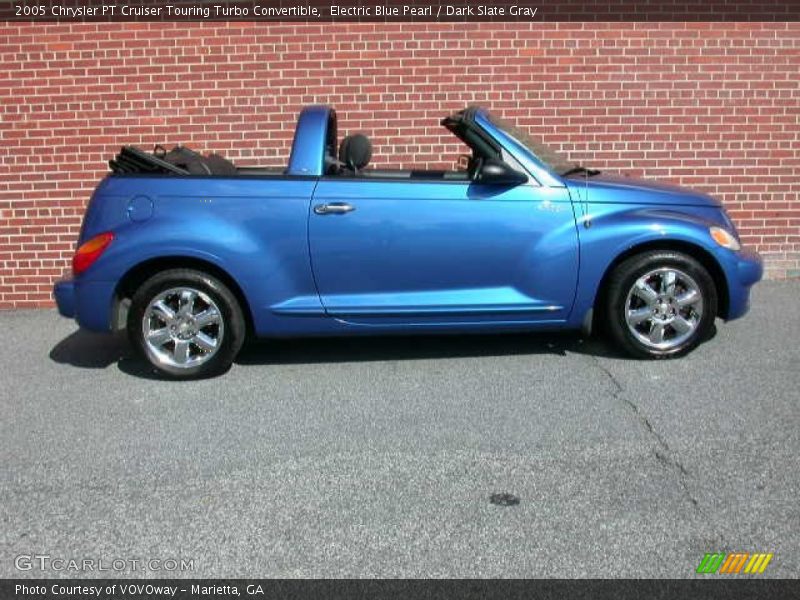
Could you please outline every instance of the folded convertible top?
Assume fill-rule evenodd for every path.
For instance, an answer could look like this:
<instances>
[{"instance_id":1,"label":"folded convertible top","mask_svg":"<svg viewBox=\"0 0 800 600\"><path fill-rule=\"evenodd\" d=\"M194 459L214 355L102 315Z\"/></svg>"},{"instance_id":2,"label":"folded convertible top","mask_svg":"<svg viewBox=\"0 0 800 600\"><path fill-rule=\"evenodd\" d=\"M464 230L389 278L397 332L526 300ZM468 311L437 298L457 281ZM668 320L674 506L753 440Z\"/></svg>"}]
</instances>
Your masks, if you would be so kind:
<instances>
[{"instance_id":1,"label":"folded convertible top","mask_svg":"<svg viewBox=\"0 0 800 600\"><path fill-rule=\"evenodd\" d=\"M218 175L229 176L238 174L235 165L218 154L210 154L206 156L183 146L177 146L168 152L161 146L156 146L154 153L148 153L134 146L123 146L114 159L109 161L109 165L112 171L117 174L161 174L184 175Z\"/></svg>"},{"instance_id":2,"label":"folded convertible top","mask_svg":"<svg viewBox=\"0 0 800 600\"><path fill-rule=\"evenodd\" d=\"M126 174L169 173L183 175L187 175L189 171L179 167L140 149L134 146L123 146L115 158L109 161L109 166L114 173L121 174Z\"/></svg>"}]
</instances>

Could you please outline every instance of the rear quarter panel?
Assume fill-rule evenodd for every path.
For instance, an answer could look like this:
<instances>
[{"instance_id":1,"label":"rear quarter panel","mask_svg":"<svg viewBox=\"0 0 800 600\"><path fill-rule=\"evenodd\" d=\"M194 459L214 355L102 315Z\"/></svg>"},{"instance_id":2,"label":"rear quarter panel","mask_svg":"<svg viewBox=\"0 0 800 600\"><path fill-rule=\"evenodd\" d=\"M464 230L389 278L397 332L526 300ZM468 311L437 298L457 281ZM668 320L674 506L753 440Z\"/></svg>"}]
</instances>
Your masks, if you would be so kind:
<instances>
[{"instance_id":1,"label":"rear quarter panel","mask_svg":"<svg viewBox=\"0 0 800 600\"><path fill-rule=\"evenodd\" d=\"M104 231L114 231L115 239L103 256L75 283L87 289L104 290L97 300L100 310L107 302L109 315L113 296L104 298L131 269L150 259L166 257L190 257L210 262L229 274L240 286L247 299L256 331L272 331L283 322L272 315L269 306L297 297L317 298L309 264L307 238L307 216L315 179L240 177L233 179L210 177L108 177L98 188L90 204L81 234L82 241Z\"/></svg>"}]
</instances>

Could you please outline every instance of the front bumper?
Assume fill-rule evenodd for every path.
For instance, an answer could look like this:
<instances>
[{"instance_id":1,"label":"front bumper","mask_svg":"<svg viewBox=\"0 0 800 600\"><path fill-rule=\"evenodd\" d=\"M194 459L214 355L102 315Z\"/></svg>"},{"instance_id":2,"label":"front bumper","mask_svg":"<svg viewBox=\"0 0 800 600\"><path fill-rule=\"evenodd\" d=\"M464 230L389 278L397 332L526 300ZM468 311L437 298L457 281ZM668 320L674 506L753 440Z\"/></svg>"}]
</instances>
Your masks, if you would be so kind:
<instances>
[{"instance_id":1,"label":"front bumper","mask_svg":"<svg viewBox=\"0 0 800 600\"><path fill-rule=\"evenodd\" d=\"M738 253L738 265L737 265L739 280L743 286L750 287L762 279L764 269L763 261L759 254L752 250L745 249Z\"/></svg>"},{"instance_id":2,"label":"front bumper","mask_svg":"<svg viewBox=\"0 0 800 600\"><path fill-rule=\"evenodd\" d=\"M762 260L759 254L752 250L744 249L733 254L733 260L729 262L726 269L729 289L729 304L726 320L732 320L743 316L748 312L750 304L750 288L762 278L764 269Z\"/></svg>"}]
</instances>

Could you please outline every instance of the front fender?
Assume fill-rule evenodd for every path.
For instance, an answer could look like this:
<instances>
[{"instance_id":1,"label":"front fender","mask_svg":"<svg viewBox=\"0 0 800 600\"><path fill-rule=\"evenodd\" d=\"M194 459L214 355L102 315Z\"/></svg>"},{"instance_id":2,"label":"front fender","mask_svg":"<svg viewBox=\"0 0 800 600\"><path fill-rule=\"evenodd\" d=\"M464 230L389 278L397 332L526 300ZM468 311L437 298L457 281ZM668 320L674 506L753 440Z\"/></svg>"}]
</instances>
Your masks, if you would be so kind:
<instances>
[{"instance_id":1,"label":"front fender","mask_svg":"<svg viewBox=\"0 0 800 600\"><path fill-rule=\"evenodd\" d=\"M691 206L681 207L677 210L654 206L633 206L629 204L588 204L588 214L579 221L580 260L578 292L570 320L572 326L579 327L588 311L594 306L603 278L617 258L635 248L662 243L666 246L671 242L680 244L685 248L698 248L714 258L728 277L728 268L737 268L731 264L735 253L720 247L712 240L708 232L710 225L727 226L723 211L713 207Z\"/></svg>"}]
</instances>

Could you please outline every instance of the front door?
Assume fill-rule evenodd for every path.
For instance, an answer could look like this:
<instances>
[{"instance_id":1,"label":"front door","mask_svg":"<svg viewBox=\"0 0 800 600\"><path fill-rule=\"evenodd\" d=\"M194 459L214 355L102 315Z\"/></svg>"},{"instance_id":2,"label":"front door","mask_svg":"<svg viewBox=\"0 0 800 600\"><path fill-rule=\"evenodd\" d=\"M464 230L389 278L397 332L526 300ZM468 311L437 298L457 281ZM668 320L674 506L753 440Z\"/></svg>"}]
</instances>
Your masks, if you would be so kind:
<instances>
[{"instance_id":1,"label":"front door","mask_svg":"<svg viewBox=\"0 0 800 600\"><path fill-rule=\"evenodd\" d=\"M511 187L456 181L419 181L361 178L321 179L313 196L309 218L309 237L312 268L323 306L329 315L351 323L374 325L438 325L493 322L558 322L567 319L574 298L578 266L578 242L572 206L566 188L523 185Z\"/></svg>"}]
</instances>

